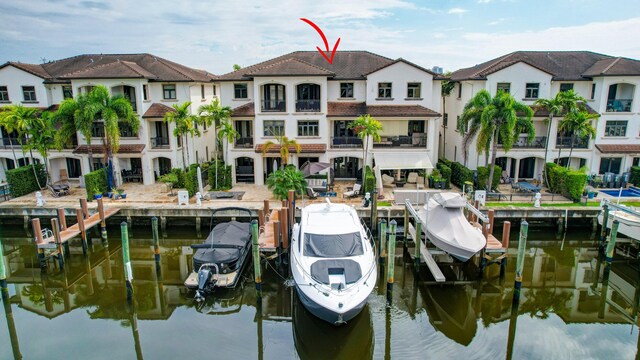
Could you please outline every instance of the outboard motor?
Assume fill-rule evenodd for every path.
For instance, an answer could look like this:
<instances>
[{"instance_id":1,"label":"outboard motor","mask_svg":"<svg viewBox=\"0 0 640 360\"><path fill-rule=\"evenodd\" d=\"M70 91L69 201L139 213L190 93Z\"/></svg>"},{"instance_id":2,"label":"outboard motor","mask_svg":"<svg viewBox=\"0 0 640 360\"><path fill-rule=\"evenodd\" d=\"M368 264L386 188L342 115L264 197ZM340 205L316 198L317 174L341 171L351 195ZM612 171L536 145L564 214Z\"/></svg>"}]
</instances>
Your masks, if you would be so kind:
<instances>
[{"instance_id":1,"label":"outboard motor","mask_svg":"<svg viewBox=\"0 0 640 360\"><path fill-rule=\"evenodd\" d=\"M212 293L215 288L216 281L212 278L214 273L212 267L215 268L216 274L218 273L218 268L216 264L211 263L207 263L202 265L198 271L197 277L198 283L198 288L196 291L195 299L200 302L200 301L204 300L206 294Z\"/></svg>"}]
</instances>

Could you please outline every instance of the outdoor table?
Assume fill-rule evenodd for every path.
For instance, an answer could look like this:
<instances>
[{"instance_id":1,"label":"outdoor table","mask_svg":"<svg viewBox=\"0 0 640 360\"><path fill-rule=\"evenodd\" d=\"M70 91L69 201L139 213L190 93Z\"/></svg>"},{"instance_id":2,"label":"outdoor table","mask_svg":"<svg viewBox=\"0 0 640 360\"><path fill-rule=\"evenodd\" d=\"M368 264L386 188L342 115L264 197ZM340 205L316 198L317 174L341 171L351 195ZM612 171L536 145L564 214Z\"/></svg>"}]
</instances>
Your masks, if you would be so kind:
<instances>
[{"instance_id":1,"label":"outdoor table","mask_svg":"<svg viewBox=\"0 0 640 360\"><path fill-rule=\"evenodd\" d=\"M518 186L523 190L530 192L537 192L541 190L541 188L530 183L525 181L520 181L522 182L518 182Z\"/></svg>"}]
</instances>

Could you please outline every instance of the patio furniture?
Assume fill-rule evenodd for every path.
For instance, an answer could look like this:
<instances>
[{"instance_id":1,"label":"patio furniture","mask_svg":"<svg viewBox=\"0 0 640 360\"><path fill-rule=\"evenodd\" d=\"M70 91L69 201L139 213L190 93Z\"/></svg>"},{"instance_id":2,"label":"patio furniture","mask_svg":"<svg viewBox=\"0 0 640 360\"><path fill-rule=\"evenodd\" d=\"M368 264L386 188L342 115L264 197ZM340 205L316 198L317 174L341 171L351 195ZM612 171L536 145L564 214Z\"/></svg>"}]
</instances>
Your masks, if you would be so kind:
<instances>
[{"instance_id":1,"label":"patio furniture","mask_svg":"<svg viewBox=\"0 0 640 360\"><path fill-rule=\"evenodd\" d=\"M350 198L357 197L359 194L360 196L360 191L362 187L360 184L356 183L353 187L352 190L346 191L343 194L343 198Z\"/></svg>"},{"instance_id":2,"label":"patio furniture","mask_svg":"<svg viewBox=\"0 0 640 360\"><path fill-rule=\"evenodd\" d=\"M65 169L60 169L59 180L59 182L64 183L68 182L69 178L68 177L67 170Z\"/></svg>"},{"instance_id":3,"label":"patio furniture","mask_svg":"<svg viewBox=\"0 0 640 360\"><path fill-rule=\"evenodd\" d=\"M69 195L69 191L67 186L67 189L60 185L47 185L47 186L51 193L54 197L60 197L62 196Z\"/></svg>"},{"instance_id":4,"label":"patio furniture","mask_svg":"<svg viewBox=\"0 0 640 360\"><path fill-rule=\"evenodd\" d=\"M314 191L318 191L322 192L323 191L327 191L327 180L325 179L306 179L308 187L312 188Z\"/></svg>"},{"instance_id":5,"label":"patio furniture","mask_svg":"<svg viewBox=\"0 0 640 360\"><path fill-rule=\"evenodd\" d=\"M511 183L511 179L508 174L507 171L502 171L502 176L501 174L500 182L503 184L507 184Z\"/></svg>"},{"instance_id":6,"label":"patio furniture","mask_svg":"<svg viewBox=\"0 0 640 360\"><path fill-rule=\"evenodd\" d=\"M312 189L313 188L307 186L306 189L306 194L308 198L313 199L315 199L320 195Z\"/></svg>"},{"instance_id":7,"label":"patio furniture","mask_svg":"<svg viewBox=\"0 0 640 360\"><path fill-rule=\"evenodd\" d=\"M418 173L414 172L410 172L407 177L407 178L406 182L408 183L415 184L417 181L418 177Z\"/></svg>"},{"instance_id":8,"label":"patio furniture","mask_svg":"<svg viewBox=\"0 0 640 360\"><path fill-rule=\"evenodd\" d=\"M383 173L381 177L382 179L383 186L392 186L394 182L394 178L393 177Z\"/></svg>"},{"instance_id":9,"label":"patio furniture","mask_svg":"<svg viewBox=\"0 0 640 360\"><path fill-rule=\"evenodd\" d=\"M518 182L518 184L519 188L525 191L530 192L539 192L541 188L530 183L525 181L520 181L522 182Z\"/></svg>"}]
</instances>

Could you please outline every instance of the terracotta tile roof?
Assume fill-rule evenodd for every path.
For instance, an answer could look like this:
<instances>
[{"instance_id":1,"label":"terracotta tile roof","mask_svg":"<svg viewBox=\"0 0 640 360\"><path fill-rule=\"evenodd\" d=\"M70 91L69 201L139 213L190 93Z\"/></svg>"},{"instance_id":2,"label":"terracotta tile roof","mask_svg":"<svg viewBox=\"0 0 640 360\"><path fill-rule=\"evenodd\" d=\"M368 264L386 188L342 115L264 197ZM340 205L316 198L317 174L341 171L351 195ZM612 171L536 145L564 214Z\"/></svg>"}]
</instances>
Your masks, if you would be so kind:
<instances>
[{"instance_id":1,"label":"terracotta tile roof","mask_svg":"<svg viewBox=\"0 0 640 360\"><path fill-rule=\"evenodd\" d=\"M142 116L142 118L163 118L166 113L169 112L175 112L177 111L173 108L168 106L160 103L153 103L149 108Z\"/></svg>"},{"instance_id":2,"label":"terracotta tile roof","mask_svg":"<svg viewBox=\"0 0 640 360\"><path fill-rule=\"evenodd\" d=\"M1 65L0 64L0 69L1 69L7 66L13 66L34 75L44 79L50 78L51 76L43 67L42 65L38 64L29 64L18 62L7 62Z\"/></svg>"},{"instance_id":3,"label":"terracotta tile roof","mask_svg":"<svg viewBox=\"0 0 640 360\"><path fill-rule=\"evenodd\" d=\"M438 113L420 105L367 105L363 102L359 103L331 102L328 102L328 112L327 117L355 117L366 114L376 117L437 117L442 116Z\"/></svg>"},{"instance_id":4,"label":"terracotta tile roof","mask_svg":"<svg viewBox=\"0 0 640 360\"><path fill-rule=\"evenodd\" d=\"M117 61L94 67L77 71L59 76L62 79L82 79L105 78L138 78L157 79L157 76L144 69L135 63L128 61L121 61Z\"/></svg>"},{"instance_id":5,"label":"terracotta tile roof","mask_svg":"<svg viewBox=\"0 0 640 360\"><path fill-rule=\"evenodd\" d=\"M118 154L140 154L144 150L145 146L144 144L123 144L119 146ZM87 154L90 146L93 154L105 154L105 147L102 145L80 145L72 152L75 154Z\"/></svg>"},{"instance_id":6,"label":"terracotta tile roof","mask_svg":"<svg viewBox=\"0 0 640 360\"><path fill-rule=\"evenodd\" d=\"M233 109L231 117L251 117L255 116L255 106L254 102L251 102L240 106Z\"/></svg>"},{"instance_id":7,"label":"terracotta tile roof","mask_svg":"<svg viewBox=\"0 0 640 360\"><path fill-rule=\"evenodd\" d=\"M334 73L318 66L313 65L299 59L291 58L281 60L247 72L245 76L249 77L262 76L306 76L304 75L313 76L334 76Z\"/></svg>"},{"instance_id":8,"label":"terracotta tile roof","mask_svg":"<svg viewBox=\"0 0 640 360\"><path fill-rule=\"evenodd\" d=\"M584 76L612 76L635 75L640 75L640 61L632 59L619 57L615 58L604 59L597 62L583 73Z\"/></svg>"},{"instance_id":9,"label":"terracotta tile roof","mask_svg":"<svg viewBox=\"0 0 640 360\"><path fill-rule=\"evenodd\" d=\"M326 144L300 144L301 149L300 153L326 153ZM273 145L268 149L267 153L280 153L280 145ZM255 153L262 153L264 144L257 144L255 147ZM289 149L290 153L295 153L296 151L292 145Z\"/></svg>"},{"instance_id":10,"label":"terracotta tile roof","mask_svg":"<svg viewBox=\"0 0 640 360\"><path fill-rule=\"evenodd\" d=\"M531 109L535 112L534 113L533 117L542 117L547 118L549 117L549 113L547 109L541 106L535 105L530 105ZM592 108L587 104L583 104L586 111L590 114L597 114L597 111ZM567 112L563 112L563 113L558 116L565 116L563 115Z\"/></svg>"},{"instance_id":11,"label":"terracotta tile roof","mask_svg":"<svg viewBox=\"0 0 640 360\"><path fill-rule=\"evenodd\" d=\"M596 148L602 153L640 153L640 144L595 144Z\"/></svg>"}]
</instances>

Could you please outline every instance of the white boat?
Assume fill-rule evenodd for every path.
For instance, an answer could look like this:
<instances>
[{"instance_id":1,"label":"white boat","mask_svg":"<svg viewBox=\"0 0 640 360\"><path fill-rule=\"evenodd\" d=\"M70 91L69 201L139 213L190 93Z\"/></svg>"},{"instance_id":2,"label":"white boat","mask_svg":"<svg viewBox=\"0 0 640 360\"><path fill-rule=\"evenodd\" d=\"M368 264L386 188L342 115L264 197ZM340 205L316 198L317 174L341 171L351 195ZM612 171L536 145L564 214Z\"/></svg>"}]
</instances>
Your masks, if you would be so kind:
<instances>
[{"instance_id":1,"label":"white boat","mask_svg":"<svg viewBox=\"0 0 640 360\"><path fill-rule=\"evenodd\" d=\"M607 228L611 229L614 219L619 221L618 232L620 234L622 234L630 238L640 241L640 216L635 214L640 214L636 210L629 208L634 214L621 210L615 210L609 211L608 219L607 224ZM601 226L603 225L603 212L601 211L598 215L598 221ZM621 208L625 206L620 205Z\"/></svg>"},{"instance_id":2,"label":"white boat","mask_svg":"<svg viewBox=\"0 0 640 360\"><path fill-rule=\"evenodd\" d=\"M486 240L480 229L473 226L469 222L465 217L463 211L466 201L461 195L451 192L445 192L441 193L433 193L429 198L428 202L418 213L425 226L423 230L427 235L428 240L441 250L462 261L467 261L486 246Z\"/></svg>"},{"instance_id":3,"label":"white boat","mask_svg":"<svg viewBox=\"0 0 640 360\"><path fill-rule=\"evenodd\" d=\"M290 249L291 257L291 269L297 292L302 303L312 314L334 325L341 325L355 317L365 305L368 297L376 285L377 271L375 248L354 208L344 204L333 204L327 199L327 204L311 204L302 209L300 223L294 225Z\"/></svg>"}]
</instances>

